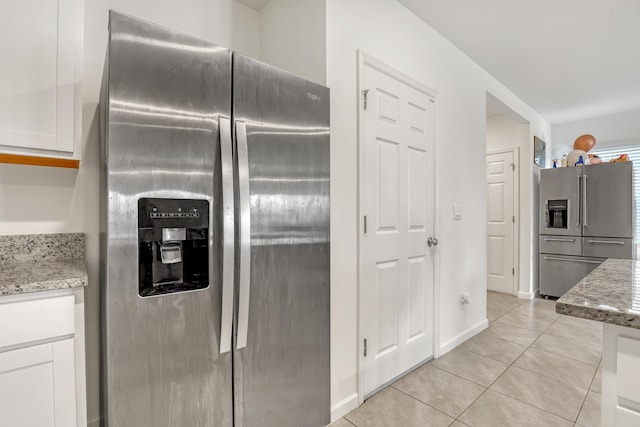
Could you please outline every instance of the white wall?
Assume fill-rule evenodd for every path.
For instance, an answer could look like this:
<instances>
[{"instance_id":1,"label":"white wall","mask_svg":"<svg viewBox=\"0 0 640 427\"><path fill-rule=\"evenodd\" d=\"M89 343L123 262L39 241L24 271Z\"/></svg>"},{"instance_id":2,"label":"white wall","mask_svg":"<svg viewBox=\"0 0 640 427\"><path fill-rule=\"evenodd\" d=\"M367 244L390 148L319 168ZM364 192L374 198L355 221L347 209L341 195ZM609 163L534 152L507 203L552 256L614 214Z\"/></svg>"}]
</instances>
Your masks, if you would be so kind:
<instances>
[{"instance_id":1,"label":"white wall","mask_svg":"<svg viewBox=\"0 0 640 427\"><path fill-rule=\"evenodd\" d=\"M498 115L487 118L486 139L487 151L493 151L518 147L523 146L523 141L521 141L521 128L523 127L528 128L528 124L522 124L517 122L511 118L504 115Z\"/></svg>"},{"instance_id":2,"label":"white wall","mask_svg":"<svg viewBox=\"0 0 640 427\"><path fill-rule=\"evenodd\" d=\"M451 44L394 0L333 0L321 1L272 0L261 15L259 28L255 12L234 6L231 0L186 0L181 2L144 0L85 0L85 37L82 159L80 171L7 165L0 165L0 234L71 232L79 231L87 233L87 258L90 282L86 300L89 416L91 421L98 416L98 269L97 126L96 109L106 41L107 9L111 7L235 49L236 38L240 51L318 82L326 81L332 92L331 196L332 210L332 343L332 402L337 414L357 402L357 198L357 134L356 49L360 49L438 90L436 113L439 169L440 263L440 346L445 349L485 320L486 259L485 94L489 92L531 123L529 141L534 133L548 141L549 127L539 116ZM297 24L292 27L301 39L280 37L277 24L284 17ZM452 222L451 211L453 202L462 203L464 210L462 221ZM458 305L458 297L464 290L471 294L471 305L463 312ZM535 171L530 167L524 171L531 194L535 187ZM531 222L531 199L521 220ZM532 159L530 143L522 152L523 158ZM261 32L268 41L255 43ZM525 276L531 281L533 272L527 271ZM249 31L239 33L241 25Z\"/></svg>"},{"instance_id":3,"label":"white wall","mask_svg":"<svg viewBox=\"0 0 640 427\"><path fill-rule=\"evenodd\" d=\"M234 50L252 58L257 59L261 59L261 39L262 25L261 21L262 17L261 13L238 2L232 0L232 23L231 34L232 40L231 45Z\"/></svg>"},{"instance_id":4,"label":"white wall","mask_svg":"<svg viewBox=\"0 0 640 427\"><path fill-rule=\"evenodd\" d=\"M537 238L532 239L531 236L537 236L537 220L538 216L536 190L532 180L539 176L539 168L531 166L532 160L529 146L532 142L529 123L520 123L507 115L498 115L487 118L486 141L487 151L493 151L505 149L519 148L519 168L517 172L519 189L519 245L518 274L519 296L523 298L531 298L537 290L538 253ZM525 220L528 216L531 220Z\"/></svg>"},{"instance_id":5,"label":"white wall","mask_svg":"<svg viewBox=\"0 0 640 427\"><path fill-rule=\"evenodd\" d=\"M265 62L320 84L325 84L326 78L325 72L326 68L325 0L271 0L261 11L262 36L261 41L261 59Z\"/></svg>"},{"instance_id":6,"label":"white wall","mask_svg":"<svg viewBox=\"0 0 640 427\"><path fill-rule=\"evenodd\" d=\"M440 310L440 349L445 350L459 342L465 334L481 326L486 319L486 180L485 172L486 92L490 93L531 123L531 140L534 133L548 140L549 126L542 118L430 27L394 0L327 0L327 83L331 90L331 121L332 131L331 154L332 251L331 256L332 278L332 400L334 417L351 408L358 401L357 372L359 356L357 352L358 325L357 320L358 206L357 89L356 50L360 49L437 90L436 107L437 146L439 169L439 208L440 298L436 302ZM532 167L527 165L523 170L529 195L533 192L534 182ZM454 202L463 204L463 219L453 222L452 207ZM460 294L465 291L471 294L471 303L464 311L458 304ZM532 204L529 199L522 220L531 225ZM523 156L531 157L531 147L525 147ZM532 282L531 271L526 271L526 278ZM530 248L524 256L529 260L532 255Z\"/></svg>"},{"instance_id":7,"label":"white wall","mask_svg":"<svg viewBox=\"0 0 640 427\"><path fill-rule=\"evenodd\" d=\"M640 141L640 110L634 110L634 111L565 123L552 126L552 132L554 144L564 144L572 147L575 140L578 136L588 133L593 135L596 139L596 146L609 145L625 145L638 144Z\"/></svg>"},{"instance_id":8,"label":"white wall","mask_svg":"<svg viewBox=\"0 0 640 427\"><path fill-rule=\"evenodd\" d=\"M88 417L91 425L97 426L99 414L99 347L98 226L98 180L97 169L98 121L96 113L107 39L107 13L110 8L184 32L227 47L235 48L251 56L259 56L259 14L230 0L185 0L178 2L167 0L138 0L133 2L125 0L85 0L84 29L84 59L82 146L81 166L78 171L53 168L11 165L0 165L0 234L20 234L70 232L86 232L86 253L89 277L89 284L85 292L87 364Z\"/></svg>"}]
</instances>

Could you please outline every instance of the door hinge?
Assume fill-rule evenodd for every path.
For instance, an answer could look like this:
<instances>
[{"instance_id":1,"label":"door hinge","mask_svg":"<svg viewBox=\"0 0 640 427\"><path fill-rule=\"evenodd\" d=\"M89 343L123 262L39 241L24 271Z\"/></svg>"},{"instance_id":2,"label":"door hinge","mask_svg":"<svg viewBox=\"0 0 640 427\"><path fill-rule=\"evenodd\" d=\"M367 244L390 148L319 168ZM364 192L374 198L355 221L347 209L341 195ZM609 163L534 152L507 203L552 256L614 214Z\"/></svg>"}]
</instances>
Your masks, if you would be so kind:
<instances>
[{"instance_id":1,"label":"door hinge","mask_svg":"<svg viewBox=\"0 0 640 427\"><path fill-rule=\"evenodd\" d=\"M362 91L363 97L363 107L365 111L367 110L368 100L368 95L369 89L366 89Z\"/></svg>"},{"instance_id":2,"label":"door hinge","mask_svg":"<svg viewBox=\"0 0 640 427\"><path fill-rule=\"evenodd\" d=\"M511 164L512 171L515 171L515 165L516 164L512 163Z\"/></svg>"},{"instance_id":3,"label":"door hinge","mask_svg":"<svg viewBox=\"0 0 640 427\"><path fill-rule=\"evenodd\" d=\"M512 222L515 223L515 216L512 217Z\"/></svg>"},{"instance_id":4,"label":"door hinge","mask_svg":"<svg viewBox=\"0 0 640 427\"><path fill-rule=\"evenodd\" d=\"M515 275L515 268L512 268L512 275Z\"/></svg>"},{"instance_id":5,"label":"door hinge","mask_svg":"<svg viewBox=\"0 0 640 427\"><path fill-rule=\"evenodd\" d=\"M368 233L367 232L367 217L365 214L364 219L364 234Z\"/></svg>"},{"instance_id":6,"label":"door hinge","mask_svg":"<svg viewBox=\"0 0 640 427\"><path fill-rule=\"evenodd\" d=\"M364 342L364 357L366 357L368 352L367 349L367 340L365 337Z\"/></svg>"}]
</instances>

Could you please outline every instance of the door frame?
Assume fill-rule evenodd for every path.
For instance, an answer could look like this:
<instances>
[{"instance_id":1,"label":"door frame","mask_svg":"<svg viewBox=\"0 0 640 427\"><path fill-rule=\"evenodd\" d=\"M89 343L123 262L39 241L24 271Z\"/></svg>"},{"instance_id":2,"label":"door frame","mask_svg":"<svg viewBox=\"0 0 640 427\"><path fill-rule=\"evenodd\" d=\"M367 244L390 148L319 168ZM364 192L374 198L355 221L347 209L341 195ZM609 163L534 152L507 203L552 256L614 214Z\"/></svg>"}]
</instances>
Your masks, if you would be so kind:
<instances>
[{"instance_id":1,"label":"door frame","mask_svg":"<svg viewBox=\"0 0 640 427\"><path fill-rule=\"evenodd\" d=\"M494 154L512 153L514 165L513 199L514 203L514 215L515 217L513 239L514 255L514 283L512 295L517 296L519 295L519 288L520 280L519 276L520 272L520 223L520 207L519 188L520 182L519 151L519 147L514 147L487 151L486 156ZM485 172L485 180L487 177L486 170Z\"/></svg>"},{"instance_id":2,"label":"door frame","mask_svg":"<svg viewBox=\"0 0 640 427\"><path fill-rule=\"evenodd\" d=\"M366 53L362 49L357 49L357 90L356 94L357 104L358 177L357 236L358 267L357 274L358 291L357 312L357 327L358 331L357 346L358 356L357 361L357 384L358 406L362 405L365 397L364 388L364 337L361 304L363 299L364 287L362 283L362 273L364 266L362 253L364 221L363 215L364 197L364 153L365 149L364 132L363 100L362 93L364 86L364 74L365 66L369 66L426 94L434 101L434 198L433 202L434 216L434 237L439 238L440 234L440 226L439 203L440 197L438 147L437 104L435 100L438 93L437 90L422 83ZM433 261L433 342L434 359L439 357L440 350L439 341L439 297L440 293L439 280L440 267L439 250L435 250Z\"/></svg>"}]
</instances>

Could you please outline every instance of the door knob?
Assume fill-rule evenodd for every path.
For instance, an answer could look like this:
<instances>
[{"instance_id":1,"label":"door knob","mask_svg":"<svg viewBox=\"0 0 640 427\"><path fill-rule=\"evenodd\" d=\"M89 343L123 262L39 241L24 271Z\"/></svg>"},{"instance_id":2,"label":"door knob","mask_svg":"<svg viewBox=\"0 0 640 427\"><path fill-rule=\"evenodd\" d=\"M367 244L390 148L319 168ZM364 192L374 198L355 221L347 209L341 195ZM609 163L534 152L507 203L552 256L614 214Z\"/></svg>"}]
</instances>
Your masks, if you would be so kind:
<instances>
[{"instance_id":1,"label":"door knob","mask_svg":"<svg viewBox=\"0 0 640 427\"><path fill-rule=\"evenodd\" d=\"M438 239L430 236L427 241L427 245L430 247L435 246L437 246L439 242Z\"/></svg>"}]
</instances>

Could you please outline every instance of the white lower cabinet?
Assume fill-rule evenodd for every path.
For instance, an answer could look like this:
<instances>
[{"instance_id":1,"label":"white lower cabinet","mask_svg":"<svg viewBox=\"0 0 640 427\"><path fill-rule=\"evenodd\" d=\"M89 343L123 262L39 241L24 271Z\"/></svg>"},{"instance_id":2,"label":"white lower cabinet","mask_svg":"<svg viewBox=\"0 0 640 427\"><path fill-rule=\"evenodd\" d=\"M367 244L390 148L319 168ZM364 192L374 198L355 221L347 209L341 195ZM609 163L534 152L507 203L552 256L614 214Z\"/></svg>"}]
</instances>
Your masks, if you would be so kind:
<instances>
[{"instance_id":1,"label":"white lower cabinet","mask_svg":"<svg viewBox=\"0 0 640 427\"><path fill-rule=\"evenodd\" d=\"M74 341L73 338L0 353L0 416L2 425L10 426L39 427L76 426L75 370L74 355Z\"/></svg>"},{"instance_id":2,"label":"white lower cabinet","mask_svg":"<svg viewBox=\"0 0 640 427\"><path fill-rule=\"evenodd\" d=\"M618 326L605 323L603 330L602 386L601 425L605 427L640 427L640 329Z\"/></svg>"},{"instance_id":3,"label":"white lower cabinet","mask_svg":"<svg viewBox=\"0 0 640 427\"><path fill-rule=\"evenodd\" d=\"M25 427L81 427L82 419L78 410L79 404L84 404L84 399L79 399L79 388L82 394L84 389L78 379L84 381L84 375L78 374L79 368L84 369L84 363L78 364L78 346L76 340L75 314L76 310L74 294L45 294L43 298L31 295L22 300L16 297L0 297L0 372L0 426ZM83 345L83 336L78 336Z\"/></svg>"},{"instance_id":4,"label":"white lower cabinet","mask_svg":"<svg viewBox=\"0 0 640 427\"><path fill-rule=\"evenodd\" d=\"M640 413L623 407L617 406L616 409L616 420L615 427L636 427L640 426Z\"/></svg>"}]
</instances>

